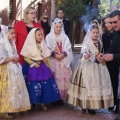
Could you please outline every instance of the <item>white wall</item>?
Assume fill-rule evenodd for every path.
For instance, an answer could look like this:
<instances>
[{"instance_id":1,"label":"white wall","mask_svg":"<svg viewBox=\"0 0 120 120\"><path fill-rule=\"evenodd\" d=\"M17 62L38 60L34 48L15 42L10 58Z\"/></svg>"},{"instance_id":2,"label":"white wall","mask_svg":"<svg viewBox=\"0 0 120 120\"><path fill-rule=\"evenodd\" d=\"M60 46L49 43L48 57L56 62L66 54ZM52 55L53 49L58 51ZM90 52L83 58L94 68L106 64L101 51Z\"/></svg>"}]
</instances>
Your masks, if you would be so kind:
<instances>
[{"instance_id":1,"label":"white wall","mask_svg":"<svg viewBox=\"0 0 120 120\"><path fill-rule=\"evenodd\" d=\"M19 20L23 18L23 13L25 8L32 2L33 2L32 7L33 7L41 0L16 0L16 6L18 6L17 9L16 15L17 13L16 18L17 19ZM34 3L34 1L35 1L35 2Z\"/></svg>"}]
</instances>

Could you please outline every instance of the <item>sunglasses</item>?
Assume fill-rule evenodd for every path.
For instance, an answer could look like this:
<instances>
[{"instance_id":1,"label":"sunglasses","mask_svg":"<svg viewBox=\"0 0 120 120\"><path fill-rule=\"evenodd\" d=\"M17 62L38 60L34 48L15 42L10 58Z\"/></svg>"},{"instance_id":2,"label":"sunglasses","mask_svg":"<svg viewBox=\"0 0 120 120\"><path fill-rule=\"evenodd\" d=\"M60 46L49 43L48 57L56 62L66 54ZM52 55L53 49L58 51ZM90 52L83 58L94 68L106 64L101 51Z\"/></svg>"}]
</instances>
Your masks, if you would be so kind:
<instances>
[{"instance_id":1,"label":"sunglasses","mask_svg":"<svg viewBox=\"0 0 120 120\"><path fill-rule=\"evenodd\" d=\"M118 24L116 23L120 20L111 22L109 23L113 24Z\"/></svg>"},{"instance_id":2,"label":"sunglasses","mask_svg":"<svg viewBox=\"0 0 120 120\"><path fill-rule=\"evenodd\" d=\"M43 17L43 19L49 19L47 17Z\"/></svg>"}]
</instances>

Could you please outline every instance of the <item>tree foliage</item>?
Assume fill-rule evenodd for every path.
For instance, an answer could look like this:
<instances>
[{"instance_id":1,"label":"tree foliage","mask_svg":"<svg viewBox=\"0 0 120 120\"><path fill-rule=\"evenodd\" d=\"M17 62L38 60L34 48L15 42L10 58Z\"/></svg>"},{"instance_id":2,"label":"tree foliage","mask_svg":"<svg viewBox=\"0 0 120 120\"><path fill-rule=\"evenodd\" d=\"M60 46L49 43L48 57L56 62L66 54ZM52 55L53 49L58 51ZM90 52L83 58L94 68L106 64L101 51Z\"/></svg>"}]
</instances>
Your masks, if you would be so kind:
<instances>
[{"instance_id":1,"label":"tree foliage","mask_svg":"<svg viewBox=\"0 0 120 120\"><path fill-rule=\"evenodd\" d=\"M102 18L106 16L106 15L110 13L110 2L111 0L104 0L100 0L99 9L99 13ZM118 8L118 0L112 0L112 1L111 3L116 5L116 8Z\"/></svg>"},{"instance_id":2,"label":"tree foliage","mask_svg":"<svg viewBox=\"0 0 120 120\"><path fill-rule=\"evenodd\" d=\"M78 18L79 19L85 12L86 7L85 2L88 0L61 0L61 4L59 6L58 4L58 9L63 9L65 12L66 17L71 20L74 20Z\"/></svg>"}]
</instances>

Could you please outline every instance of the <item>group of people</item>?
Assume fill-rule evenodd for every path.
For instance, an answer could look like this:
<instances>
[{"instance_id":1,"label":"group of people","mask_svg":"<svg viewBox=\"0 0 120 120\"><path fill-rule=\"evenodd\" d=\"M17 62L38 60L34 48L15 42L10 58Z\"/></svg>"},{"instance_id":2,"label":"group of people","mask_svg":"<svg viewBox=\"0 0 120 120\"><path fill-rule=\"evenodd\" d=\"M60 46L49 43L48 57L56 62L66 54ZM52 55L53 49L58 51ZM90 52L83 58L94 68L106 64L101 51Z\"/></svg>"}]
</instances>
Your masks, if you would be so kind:
<instances>
[{"instance_id":1,"label":"group of people","mask_svg":"<svg viewBox=\"0 0 120 120\"><path fill-rule=\"evenodd\" d=\"M110 14L106 16L103 20L103 29L96 20L92 22L92 23L89 28L83 41L82 47L81 50L82 57L78 62L73 73L71 82L70 82L68 90L68 103L69 103L75 106L79 106L84 111L89 110L87 111L95 115L95 110L98 109L105 108L114 109L116 114L118 114L118 117L114 120L120 120L119 100L120 98L120 85L119 81L120 77L119 73L120 59L120 12L119 10L115 10Z\"/></svg>"},{"instance_id":2,"label":"group of people","mask_svg":"<svg viewBox=\"0 0 120 120\"><path fill-rule=\"evenodd\" d=\"M35 105L40 104L43 111L47 111L47 106L45 105L49 103L56 104L63 104L66 102L77 107L79 107L84 111L94 114L96 109L107 108L112 108L116 105L116 114L119 111L118 88L119 64L120 56L119 40L120 34L119 35L120 25L120 11L117 10L105 17L103 23L104 23L105 31L103 34L98 22L95 21L91 23L83 41L81 52L82 56L79 60L73 72L72 73L71 65L73 57L71 46L68 35L69 35L69 27L65 27L65 22L63 19L57 18L52 22L51 27L47 22L48 18L48 14L43 14L40 20L41 24L39 22L35 22L35 9L31 7L25 8L23 20L16 22L13 27L6 26L2 25L0 35L0 116L6 118L13 118L17 113L22 112L29 110L35 106ZM58 10L57 15L62 18L64 15L62 10ZM120 120L119 112L117 119L115 120ZM49 29L44 28L48 26ZM68 20L66 24L69 24ZM44 24L45 21L48 24Z\"/></svg>"},{"instance_id":3,"label":"group of people","mask_svg":"<svg viewBox=\"0 0 120 120\"><path fill-rule=\"evenodd\" d=\"M56 15L56 17L60 19L60 21L61 19L64 25L64 30L66 35L69 36L70 30L70 21L65 19L64 20L64 15L65 15L63 10L62 9L58 9L60 10L57 10ZM50 29L51 27L49 23L49 19L48 21L49 18L47 13L43 13L39 21L42 26L44 29L45 35L49 34L50 33ZM54 20L53 19L53 21L54 21Z\"/></svg>"},{"instance_id":4,"label":"group of people","mask_svg":"<svg viewBox=\"0 0 120 120\"><path fill-rule=\"evenodd\" d=\"M0 116L6 118L12 118L18 114L16 113L23 112L29 110L35 106L35 105L40 104L42 111L47 111L47 108L45 104L51 103L54 104L65 104L66 100L68 85L72 74L71 65L72 60L73 56L70 42L68 37L65 33L63 23L58 17L52 23L50 33L46 35L43 28L39 22L35 22L35 9L31 7L25 8L23 20L15 22L14 27L4 26L6 25L1 25L0 40L0 95L1 93L0 102Z\"/></svg>"}]
</instances>

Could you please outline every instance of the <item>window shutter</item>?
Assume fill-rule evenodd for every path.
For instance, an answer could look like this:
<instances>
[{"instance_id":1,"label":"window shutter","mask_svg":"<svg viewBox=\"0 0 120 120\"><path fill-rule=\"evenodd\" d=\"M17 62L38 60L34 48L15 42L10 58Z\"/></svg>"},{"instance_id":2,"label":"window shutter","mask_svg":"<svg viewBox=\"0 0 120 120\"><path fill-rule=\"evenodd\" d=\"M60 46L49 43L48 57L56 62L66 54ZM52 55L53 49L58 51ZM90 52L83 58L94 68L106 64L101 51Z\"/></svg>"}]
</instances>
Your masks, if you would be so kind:
<instances>
[{"instance_id":1,"label":"window shutter","mask_svg":"<svg viewBox=\"0 0 120 120\"><path fill-rule=\"evenodd\" d=\"M15 3L14 5L14 0L10 0L9 3L9 18L10 20L14 20L14 11L15 5L14 7Z\"/></svg>"}]
</instances>

